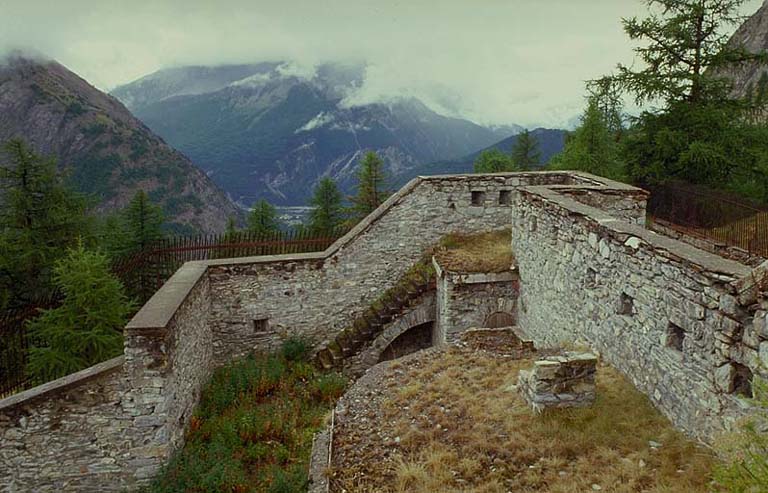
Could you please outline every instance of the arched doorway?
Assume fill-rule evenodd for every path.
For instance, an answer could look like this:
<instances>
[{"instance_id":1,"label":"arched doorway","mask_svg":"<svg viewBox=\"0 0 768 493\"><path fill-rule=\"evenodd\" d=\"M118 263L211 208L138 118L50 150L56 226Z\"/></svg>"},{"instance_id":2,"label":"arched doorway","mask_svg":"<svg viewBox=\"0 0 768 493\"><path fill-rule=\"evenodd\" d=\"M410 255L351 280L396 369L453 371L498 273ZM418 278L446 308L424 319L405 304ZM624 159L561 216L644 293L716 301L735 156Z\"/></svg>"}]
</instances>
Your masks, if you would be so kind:
<instances>
[{"instance_id":1,"label":"arched doorway","mask_svg":"<svg viewBox=\"0 0 768 493\"><path fill-rule=\"evenodd\" d=\"M510 313L504 312L495 312L488 316L485 321L484 328L497 328L515 326L516 324L516 317Z\"/></svg>"},{"instance_id":2,"label":"arched doorway","mask_svg":"<svg viewBox=\"0 0 768 493\"><path fill-rule=\"evenodd\" d=\"M432 346L432 334L434 326L434 322L430 321L415 326L405 331L391 342L380 354L379 362L395 359Z\"/></svg>"}]
</instances>

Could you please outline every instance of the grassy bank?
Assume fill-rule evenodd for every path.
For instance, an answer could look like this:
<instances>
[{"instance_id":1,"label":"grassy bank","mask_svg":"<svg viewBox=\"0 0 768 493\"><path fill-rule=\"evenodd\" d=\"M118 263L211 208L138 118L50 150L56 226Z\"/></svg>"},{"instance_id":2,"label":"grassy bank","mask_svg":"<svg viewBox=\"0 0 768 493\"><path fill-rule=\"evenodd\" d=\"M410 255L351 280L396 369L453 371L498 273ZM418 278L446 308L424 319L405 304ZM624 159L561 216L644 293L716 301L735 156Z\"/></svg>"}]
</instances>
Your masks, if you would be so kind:
<instances>
[{"instance_id":1,"label":"grassy bank","mask_svg":"<svg viewBox=\"0 0 768 493\"><path fill-rule=\"evenodd\" d=\"M344 379L336 374L319 372L306 360L308 347L300 340L288 340L278 354L249 356L217 370L207 386L187 432L185 447L172 460L146 491L153 493L192 492L225 492L242 493L251 492L290 493L305 491L308 464L313 434L322 426L324 418L346 386Z\"/></svg>"}]
</instances>

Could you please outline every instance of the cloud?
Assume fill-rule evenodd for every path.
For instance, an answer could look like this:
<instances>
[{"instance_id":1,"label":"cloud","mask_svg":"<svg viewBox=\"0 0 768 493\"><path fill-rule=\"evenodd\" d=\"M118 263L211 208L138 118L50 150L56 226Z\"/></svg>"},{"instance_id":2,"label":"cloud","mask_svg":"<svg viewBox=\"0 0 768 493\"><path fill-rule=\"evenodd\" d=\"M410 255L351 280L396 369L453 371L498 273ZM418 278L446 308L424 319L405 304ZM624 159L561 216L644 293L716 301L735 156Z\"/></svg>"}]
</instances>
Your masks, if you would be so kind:
<instances>
[{"instance_id":1,"label":"cloud","mask_svg":"<svg viewBox=\"0 0 768 493\"><path fill-rule=\"evenodd\" d=\"M292 60L284 69L286 74L308 76L317 64L329 61L366 62L368 68L363 86L353 96L356 101L377 101L400 96L414 96L446 114L464 116L483 123L555 124L583 106L584 81L611 71L617 62L632 62L631 45L622 31L619 18L642 13L642 2L635 0L401 0L234 0L213 2L209 0L70 0L57 2L40 0L0 0L0 51L13 47L29 47L58 60L98 87L107 90L164 67L191 64L218 64L278 60ZM745 9L756 10L761 0L751 0Z\"/></svg>"}]
</instances>

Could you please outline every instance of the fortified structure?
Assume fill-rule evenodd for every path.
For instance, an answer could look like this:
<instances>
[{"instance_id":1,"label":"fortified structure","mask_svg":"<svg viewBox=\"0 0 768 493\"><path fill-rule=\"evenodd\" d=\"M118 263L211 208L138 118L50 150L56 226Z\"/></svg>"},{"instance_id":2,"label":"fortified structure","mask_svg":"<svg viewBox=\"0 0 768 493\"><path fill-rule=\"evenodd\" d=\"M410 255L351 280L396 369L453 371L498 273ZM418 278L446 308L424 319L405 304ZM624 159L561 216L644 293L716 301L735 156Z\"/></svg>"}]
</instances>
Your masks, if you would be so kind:
<instances>
[{"instance_id":1,"label":"fortified structure","mask_svg":"<svg viewBox=\"0 0 768 493\"><path fill-rule=\"evenodd\" d=\"M250 351L275 349L286 336L299 335L315 340L318 349L328 347L342 331L352 326L381 294L394 287L427 250L448 232L471 233L511 227L519 281L507 279L509 291L496 295L490 278L480 283L452 282L451 289L483 285L481 298L467 298L481 311L500 306L518 311L510 314L537 343L584 341L634 381L679 428L707 441L743 412L737 396L750 393L750 379L768 359L767 303L762 299L768 263L753 269L643 229L646 194L642 190L585 174L560 172L420 177L412 181L324 253L188 262L165 284L126 327L124 356L0 401L0 489L12 491L115 491L136 486L149 478L183 442L183 431L199 398L201 388L216 366ZM359 360L381 358L383 345L403 335L405 323L425 324L434 309L434 342L440 343L471 320L459 317L448 323L446 314L462 312L457 306L446 306L445 300L461 301L461 296L445 297L442 308L438 289L437 302L426 296L384 325L356 353Z\"/></svg>"}]
</instances>

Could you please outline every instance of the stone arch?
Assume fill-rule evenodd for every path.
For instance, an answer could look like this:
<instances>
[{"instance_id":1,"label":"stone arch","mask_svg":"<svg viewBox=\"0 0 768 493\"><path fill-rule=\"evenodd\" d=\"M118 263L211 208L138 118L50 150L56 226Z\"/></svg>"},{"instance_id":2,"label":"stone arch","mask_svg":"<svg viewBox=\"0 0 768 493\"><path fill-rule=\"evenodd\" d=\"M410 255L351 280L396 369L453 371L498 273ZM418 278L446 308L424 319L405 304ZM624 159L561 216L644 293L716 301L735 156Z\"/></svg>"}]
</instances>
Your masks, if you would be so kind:
<instances>
[{"instance_id":1,"label":"stone arch","mask_svg":"<svg viewBox=\"0 0 768 493\"><path fill-rule=\"evenodd\" d=\"M498 312L491 313L485 320L483 327L488 328L499 328L504 327L515 326L517 321L515 316L511 313L503 311L496 311Z\"/></svg>"},{"instance_id":2,"label":"stone arch","mask_svg":"<svg viewBox=\"0 0 768 493\"><path fill-rule=\"evenodd\" d=\"M434 325L436 318L436 310L434 294L426 297L423 301L412 310L404 314L388 325L384 329L371 344L362 351L360 355L360 362L364 368L370 367L382 360L382 356L392 343L412 329L419 328L422 330L427 330L423 327L428 327L430 338L430 342L434 329Z\"/></svg>"},{"instance_id":3,"label":"stone arch","mask_svg":"<svg viewBox=\"0 0 768 493\"><path fill-rule=\"evenodd\" d=\"M419 350L428 348L432 346L432 338L434 327L434 322L425 322L425 323L411 327L397 337L380 353L379 362L386 361L398 358Z\"/></svg>"}]
</instances>

